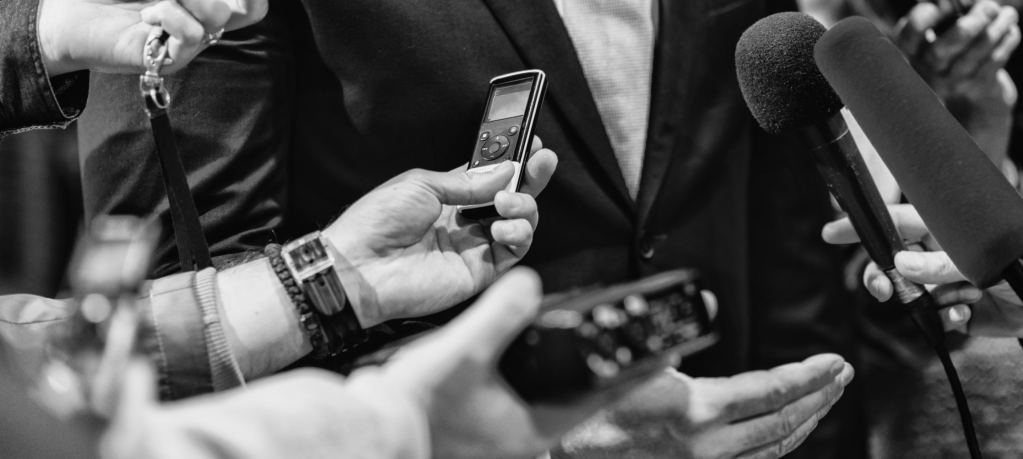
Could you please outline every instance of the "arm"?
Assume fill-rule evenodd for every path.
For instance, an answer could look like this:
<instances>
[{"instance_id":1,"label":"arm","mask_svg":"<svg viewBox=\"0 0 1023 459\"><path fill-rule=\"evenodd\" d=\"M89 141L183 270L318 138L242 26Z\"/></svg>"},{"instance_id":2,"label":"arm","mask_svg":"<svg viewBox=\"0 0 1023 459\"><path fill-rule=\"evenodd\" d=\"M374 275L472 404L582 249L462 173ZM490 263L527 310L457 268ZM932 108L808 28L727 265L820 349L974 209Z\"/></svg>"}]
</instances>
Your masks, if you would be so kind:
<instances>
[{"instance_id":1,"label":"arm","mask_svg":"<svg viewBox=\"0 0 1023 459\"><path fill-rule=\"evenodd\" d=\"M47 73L35 27L39 4L38 0L7 0L0 3L0 137L33 128L64 127L76 118L84 108L87 96L88 74L83 72L67 74L51 79Z\"/></svg>"},{"instance_id":2,"label":"arm","mask_svg":"<svg viewBox=\"0 0 1023 459\"><path fill-rule=\"evenodd\" d=\"M165 2L149 7L140 1L104 2L89 0L9 0L0 5L0 137L33 128L64 127L80 115L85 106L88 93L88 70L136 73L142 72L142 51L144 44L155 32L154 26L162 26L170 35L171 56L175 59L166 71L179 70L207 46L202 43L203 35L224 28L240 28L259 21L266 12L266 0L225 1L221 0L182 0L178 3Z\"/></svg>"},{"instance_id":3,"label":"arm","mask_svg":"<svg viewBox=\"0 0 1023 459\"><path fill-rule=\"evenodd\" d=\"M118 413L104 442L106 459L182 457L211 458L350 457L412 459L432 457L457 459L482 458L506 459L534 457L552 446L568 429L624 396L633 386L599 392L569 403L541 407L524 405L497 373L497 361L508 344L537 313L542 295L538 276L526 268L509 272L458 318L435 333L408 346L381 368L359 370L348 380L327 372L306 370L275 376L254 384L247 391L234 391L163 406L154 405L145 367L132 371ZM827 360L825 366L839 361Z\"/></svg>"}]
</instances>

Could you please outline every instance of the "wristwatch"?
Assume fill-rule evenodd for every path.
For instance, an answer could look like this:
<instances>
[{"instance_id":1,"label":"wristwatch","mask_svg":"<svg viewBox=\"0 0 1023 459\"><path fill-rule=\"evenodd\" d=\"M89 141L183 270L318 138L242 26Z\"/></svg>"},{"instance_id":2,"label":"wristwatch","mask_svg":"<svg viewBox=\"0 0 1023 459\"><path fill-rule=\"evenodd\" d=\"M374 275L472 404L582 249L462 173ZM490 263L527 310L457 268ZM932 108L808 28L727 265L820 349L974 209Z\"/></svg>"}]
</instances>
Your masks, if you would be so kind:
<instances>
[{"instance_id":1,"label":"wristwatch","mask_svg":"<svg viewBox=\"0 0 1023 459\"><path fill-rule=\"evenodd\" d=\"M281 254L286 266L296 283L300 285L318 315L323 326L331 356L351 349L365 340L366 334L360 325L352 307L348 305L346 294L334 269L335 258L322 234L318 231L283 245Z\"/></svg>"}]
</instances>

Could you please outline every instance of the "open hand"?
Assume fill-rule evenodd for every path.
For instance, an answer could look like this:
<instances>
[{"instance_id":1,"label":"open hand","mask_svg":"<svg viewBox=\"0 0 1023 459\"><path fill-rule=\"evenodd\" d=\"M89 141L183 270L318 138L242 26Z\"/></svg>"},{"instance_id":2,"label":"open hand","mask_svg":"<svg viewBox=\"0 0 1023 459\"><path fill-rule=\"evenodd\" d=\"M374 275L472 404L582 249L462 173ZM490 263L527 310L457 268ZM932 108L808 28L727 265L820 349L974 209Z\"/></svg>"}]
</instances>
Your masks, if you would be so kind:
<instances>
[{"instance_id":1,"label":"open hand","mask_svg":"<svg viewBox=\"0 0 1023 459\"><path fill-rule=\"evenodd\" d=\"M446 173L413 170L386 182L356 202L324 232L339 253L336 269L363 328L391 319L416 317L440 311L467 299L482 290L521 259L529 249L538 220L538 211L534 197L543 190L557 166L557 157L550 150L543 150L541 141L536 137L533 144L534 152L526 164L526 174L521 193L502 192L512 178L513 170L509 163L483 174L467 173L464 166ZM454 206L485 203L494 201L502 220L481 222L463 218Z\"/></svg>"},{"instance_id":2,"label":"open hand","mask_svg":"<svg viewBox=\"0 0 1023 459\"><path fill-rule=\"evenodd\" d=\"M229 31L244 27L260 21L268 10L269 0L40 0L40 9L38 30L41 55L50 77L79 70L90 70L111 73L140 73L144 71L143 52L147 41L165 31L171 35L168 44L170 63L164 66L163 73L170 73L182 68L207 46L203 41L205 34L214 34L223 29Z\"/></svg>"},{"instance_id":3,"label":"open hand","mask_svg":"<svg viewBox=\"0 0 1023 459\"><path fill-rule=\"evenodd\" d=\"M789 453L801 444L842 395L845 387L855 375L852 367L837 355L821 354L801 362L781 366L768 370L743 373L729 378L693 378L670 369L660 377L630 395L602 418L610 423L594 430L621 432L632 440L621 442L628 449L643 448L646 442L657 450L648 452L651 456L702 459L774 459ZM616 451L604 434L595 443L588 443L584 435L577 439L574 432L564 440L565 455L576 458L623 456L627 451Z\"/></svg>"}]
</instances>

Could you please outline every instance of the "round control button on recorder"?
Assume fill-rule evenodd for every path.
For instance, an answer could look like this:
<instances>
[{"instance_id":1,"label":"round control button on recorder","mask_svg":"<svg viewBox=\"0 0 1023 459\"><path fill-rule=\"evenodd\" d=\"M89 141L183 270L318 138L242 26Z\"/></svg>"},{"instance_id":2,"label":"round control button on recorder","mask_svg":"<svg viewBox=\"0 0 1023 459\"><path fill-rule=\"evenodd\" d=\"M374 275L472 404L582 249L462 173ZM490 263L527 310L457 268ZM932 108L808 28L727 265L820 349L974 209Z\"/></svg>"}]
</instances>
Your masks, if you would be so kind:
<instances>
[{"instance_id":1,"label":"round control button on recorder","mask_svg":"<svg viewBox=\"0 0 1023 459\"><path fill-rule=\"evenodd\" d=\"M508 133L508 134L512 136L516 135L519 131L520 130L519 126L513 126L509 128Z\"/></svg>"},{"instance_id":2,"label":"round control button on recorder","mask_svg":"<svg viewBox=\"0 0 1023 459\"><path fill-rule=\"evenodd\" d=\"M508 138L504 136L496 136L481 149L481 154L485 160L493 160L498 158L503 155L510 143Z\"/></svg>"},{"instance_id":3,"label":"round control button on recorder","mask_svg":"<svg viewBox=\"0 0 1023 459\"><path fill-rule=\"evenodd\" d=\"M484 141L490 138L491 132L489 131L485 131L481 132L479 137L479 141Z\"/></svg>"}]
</instances>

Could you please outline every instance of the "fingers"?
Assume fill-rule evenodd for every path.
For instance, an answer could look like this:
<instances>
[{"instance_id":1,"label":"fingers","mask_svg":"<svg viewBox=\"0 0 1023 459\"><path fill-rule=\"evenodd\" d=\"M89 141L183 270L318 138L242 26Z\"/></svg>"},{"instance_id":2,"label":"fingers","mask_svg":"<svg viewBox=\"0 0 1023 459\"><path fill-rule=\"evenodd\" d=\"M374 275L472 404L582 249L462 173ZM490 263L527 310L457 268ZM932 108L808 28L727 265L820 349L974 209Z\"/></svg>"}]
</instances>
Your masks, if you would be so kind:
<instances>
[{"instance_id":1,"label":"fingers","mask_svg":"<svg viewBox=\"0 0 1023 459\"><path fill-rule=\"evenodd\" d=\"M895 26L896 42L901 50L909 56L917 56L920 52L922 46L927 43L926 36L927 31L933 28L942 19L942 14L937 6L932 3L923 2L918 4Z\"/></svg>"},{"instance_id":2,"label":"fingers","mask_svg":"<svg viewBox=\"0 0 1023 459\"><path fill-rule=\"evenodd\" d=\"M780 446L794 447L800 437L801 430L809 422L816 423L842 395L845 388L853 378L854 372L851 365L845 362L842 370L833 380L824 387L800 398L776 411L729 426L738 431L729 447L731 451L747 451L763 449L764 445L774 445L775 448L768 448L767 451L774 449L779 452L786 452L790 450ZM754 454L749 457L759 457Z\"/></svg>"},{"instance_id":3,"label":"fingers","mask_svg":"<svg viewBox=\"0 0 1023 459\"><path fill-rule=\"evenodd\" d=\"M999 8L995 7L996 16L993 20L980 30L973 42L965 44L966 48L961 51L959 56L948 63L948 73L952 78L961 80L969 78L981 71L982 68L989 68L988 64L994 65L997 61L993 60L995 50L1002 46L1011 33L1013 29L1017 29L1018 15L1015 9L1011 7ZM936 52L941 39L934 43ZM1000 61L999 66L1004 65L1004 61Z\"/></svg>"},{"instance_id":4,"label":"fingers","mask_svg":"<svg viewBox=\"0 0 1023 459\"><path fill-rule=\"evenodd\" d=\"M533 141L531 145L530 154L534 154L543 149L543 143L539 136L533 135Z\"/></svg>"},{"instance_id":5,"label":"fingers","mask_svg":"<svg viewBox=\"0 0 1023 459\"><path fill-rule=\"evenodd\" d=\"M965 16L958 19L953 27L939 36L933 43L925 47L921 55L922 60L928 64L933 72L940 74L944 74L948 72L953 63L970 52L981 53L981 59L985 59L990 48L985 49L984 43L978 43L978 39L983 36L987 28L999 14L1001 9L997 4L990 0L985 0L977 3Z\"/></svg>"},{"instance_id":6,"label":"fingers","mask_svg":"<svg viewBox=\"0 0 1023 459\"><path fill-rule=\"evenodd\" d=\"M860 240L848 217L847 217L828 223L822 228L822 237L827 243L834 244L850 244L859 242Z\"/></svg>"},{"instance_id":7,"label":"fingers","mask_svg":"<svg viewBox=\"0 0 1023 459\"><path fill-rule=\"evenodd\" d=\"M896 254L895 263L897 270L910 281L920 284L945 284L964 281L965 279L945 252L910 252L904 251Z\"/></svg>"},{"instance_id":8,"label":"fingers","mask_svg":"<svg viewBox=\"0 0 1023 459\"><path fill-rule=\"evenodd\" d=\"M558 165L558 158L554 152L544 149L540 149L531 155L526 164L525 174L522 187L520 191L531 195L535 197L539 195L548 184ZM539 141L539 137L534 141L534 145Z\"/></svg>"},{"instance_id":9,"label":"fingers","mask_svg":"<svg viewBox=\"0 0 1023 459\"><path fill-rule=\"evenodd\" d=\"M150 25L162 27L171 36L172 41L177 40L177 46L195 47L200 44L205 32L202 24L183 7L175 1L166 0L141 10L140 14L142 21ZM172 48L172 56L177 56Z\"/></svg>"},{"instance_id":10,"label":"fingers","mask_svg":"<svg viewBox=\"0 0 1023 459\"><path fill-rule=\"evenodd\" d=\"M443 333L457 341L450 349L472 349L481 353L482 359L495 360L526 325L532 321L539 309L542 294L539 276L529 268L516 268L504 275L487 290L482 295L479 300L444 328Z\"/></svg>"},{"instance_id":11,"label":"fingers","mask_svg":"<svg viewBox=\"0 0 1023 459\"><path fill-rule=\"evenodd\" d=\"M720 407L728 421L737 421L759 416L778 410L797 399L821 389L832 382L845 369L845 362L840 356L832 354L819 354L801 362L780 366L767 371L760 371L744 373L725 380L718 389L728 394Z\"/></svg>"},{"instance_id":12,"label":"fingers","mask_svg":"<svg viewBox=\"0 0 1023 459\"><path fill-rule=\"evenodd\" d=\"M969 321L972 316L972 309L966 305L979 302L983 297L983 291L966 282L940 285L931 290L930 294L935 301L936 305L942 308L938 311L945 331L959 331L967 334Z\"/></svg>"},{"instance_id":13,"label":"fingers","mask_svg":"<svg viewBox=\"0 0 1023 459\"><path fill-rule=\"evenodd\" d=\"M206 32L213 33L219 31L226 25L232 14L231 8L222 0L177 0L193 17L201 23Z\"/></svg>"},{"instance_id":14,"label":"fingers","mask_svg":"<svg viewBox=\"0 0 1023 459\"><path fill-rule=\"evenodd\" d=\"M385 183L382 187L405 181L409 181L423 186L426 190L435 195L442 204L449 205L463 205L480 204L494 201L496 194L507 186L514 174L514 166L506 161L493 170L483 173L469 172L464 169L456 169L445 173L419 170L409 171Z\"/></svg>"},{"instance_id":15,"label":"fingers","mask_svg":"<svg viewBox=\"0 0 1023 459\"><path fill-rule=\"evenodd\" d=\"M491 226L491 231L492 237L496 243L502 244L514 249L514 254L519 257L524 256L531 244L534 232L532 227L526 220L520 219L515 220L501 220L494 222Z\"/></svg>"},{"instance_id":16,"label":"fingers","mask_svg":"<svg viewBox=\"0 0 1023 459\"><path fill-rule=\"evenodd\" d=\"M539 214L536 202L532 196L522 193L510 193L502 191L497 193L494 200L495 206L499 214L506 219L524 219L528 222L530 229L535 229L538 223Z\"/></svg>"},{"instance_id":17,"label":"fingers","mask_svg":"<svg viewBox=\"0 0 1023 459\"><path fill-rule=\"evenodd\" d=\"M531 244L539 216L535 200L530 195L521 193L510 193L503 191L495 195L495 206L498 212L506 220L498 220L491 224L490 229L492 239L497 243L507 246L514 256L521 258L527 252Z\"/></svg>"},{"instance_id":18,"label":"fingers","mask_svg":"<svg viewBox=\"0 0 1023 459\"><path fill-rule=\"evenodd\" d=\"M929 235L926 225L913 206L906 204L889 205L888 209L894 224L904 239L922 239ZM822 236L825 241L832 244L847 244L858 243L860 239L851 222L848 218L844 218L826 224L822 230Z\"/></svg>"},{"instance_id":19,"label":"fingers","mask_svg":"<svg viewBox=\"0 0 1023 459\"><path fill-rule=\"evenodd\" d=\"M969 321L972 317L972 310L968 305L962 304L939 310L939 316L942 321L944 331L948 332L953 331L957 331L964 334L968 334L968 329Z\"/></svg>"},{"instance_id":20,"label":"fingers","mask_svg":"<svg viewBox=\"0 0 1023 459\"><path fill-rule=\"evenodd\" d=\"M880 302L886 302L892 297L894 289L890 279L887 276L875 263L870 262L864 272L864 285L870 294Z\"/></svg>"}]
</instances>

